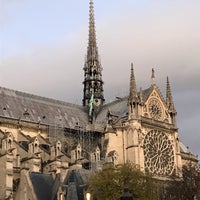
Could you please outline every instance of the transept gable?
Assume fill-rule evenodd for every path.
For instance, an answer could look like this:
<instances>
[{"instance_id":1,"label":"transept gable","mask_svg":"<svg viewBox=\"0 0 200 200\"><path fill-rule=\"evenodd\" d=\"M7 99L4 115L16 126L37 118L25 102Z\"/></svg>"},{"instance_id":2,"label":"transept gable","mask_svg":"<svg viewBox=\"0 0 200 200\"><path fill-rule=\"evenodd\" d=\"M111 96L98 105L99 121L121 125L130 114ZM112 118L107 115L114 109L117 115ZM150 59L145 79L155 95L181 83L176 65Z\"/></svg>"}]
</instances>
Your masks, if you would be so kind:
<instances>
[{"instance_id":1,"label":"transept gable","mask_svg":"<svg viewBox=\"0 0 200 200\"><path fill-rule=\"evenodd\" d=\"M149 91L148 95L144 101L144 103L147 103L148 102L150 98L155 98L161 101L164 107L165 106L166 108L166 104L165 99L164 99L162 94L159 89L156 85L154 85L150 87L148 93Z\"/></svg>"},{"instance_id":2,"label":"transept gable","mask_svg":"<svg viewBox=\"0 0 200 200\"><path fill-rule=\"evenodd\" d=\"M148 96L144 102L143 111L143 116L157 120L162 121L169 122L169 115L167 106L165 101L160 91L156 85L152 85Z\"/></svg>"},{"instance_id":3,"label":"transept gable","mask_svg":"<svg viewBox=\"0 0 200 200\"><path fill-rule=\"evenodd\" d=\"M161 103L163 108L167 109L167 105L165 99L163 97L162 92L161 94L160 90L155 81L155 72L153 68L152 69L151 82L152 82L150 87L145 90L141 90L139 96L140 96L140 100L142 104L147 105L149 103L150 99L155 99Z\"/></svg>"}]
</instances>

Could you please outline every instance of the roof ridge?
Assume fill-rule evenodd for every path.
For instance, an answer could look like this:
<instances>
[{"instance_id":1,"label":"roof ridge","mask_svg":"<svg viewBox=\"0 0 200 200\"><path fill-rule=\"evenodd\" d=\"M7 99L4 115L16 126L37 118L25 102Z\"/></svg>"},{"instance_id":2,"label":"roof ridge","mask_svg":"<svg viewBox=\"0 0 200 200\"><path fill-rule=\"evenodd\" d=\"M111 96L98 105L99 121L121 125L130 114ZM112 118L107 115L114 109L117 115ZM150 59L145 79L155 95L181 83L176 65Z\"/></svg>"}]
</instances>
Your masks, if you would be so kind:
<instances>
[{"instance_id":1,"label":"roof ridge","mask_svg":"<svg viewBox=\"0 0 200 200\"><path fill-rule=\"evenodd\" d=\"M121 97L115 97L117 98L112 101L108 103L104 104L105 105L101 107L104 108L105 107L116 103L127 99L128 98L128 94L127 96Z\"/></svg>"},{"instance_id":2,"label":"roof ridge","mask_svg":"<svg viewBox=\"0 0 200 200\"><path fill-rule=\"evenodd\" d=\"M108 103L104 104L104 106L102 106L102 110L103 109L108 106L111 105L112 105L119 102L127 99L128 100L129 95L125 95L127 96L120 97L116 97L116 99ZM143 94L144 92L148 92L151 88L151 86L145 89L142 89ZM141 92L138 91L137 93L139 94Z\"/></svg>"}]
</instances>

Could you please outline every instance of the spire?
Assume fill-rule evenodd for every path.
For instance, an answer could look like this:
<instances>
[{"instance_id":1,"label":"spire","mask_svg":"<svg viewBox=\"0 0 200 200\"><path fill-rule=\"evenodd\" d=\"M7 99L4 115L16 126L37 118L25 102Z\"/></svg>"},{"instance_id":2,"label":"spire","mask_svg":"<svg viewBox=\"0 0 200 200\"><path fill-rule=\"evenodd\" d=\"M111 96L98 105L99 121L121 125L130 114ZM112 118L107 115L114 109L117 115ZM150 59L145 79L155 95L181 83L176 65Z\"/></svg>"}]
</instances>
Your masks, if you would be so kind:
<instances>
[{"instance_id":1,"label":"spire","mask_svg":"<svg viewBox=\"0 0 200 200\"><path fill-rule=\"evenodd\" d=\"M133 67L133 63L131 63L131 68L130 83L130 95L129 96L130 100L134 101L135 99L136 101L137 95L136 83L135 79Z\"/></svg>"},{"instance_id":2,"label":"spire","mask_svg":"<svg viewBox=\"0 0 200 200\"><path fill-rule=\"evenodd\" d=\"M96 39L95 23L94 10L94 5L93 0L90 0L89 5L89 34L87 52L86 58L84 66L84 78L83 85L84 83L83 96L83 106L87 106L91 107L90 104L91 96L93 100L93 111L94 111L100 106L104 103L103 87L102 74L102 70L101 63L100 63L98 51ZM94 114L90 112L90 116Z\"/></svg>"},{"instance_id":3,"label":"spire","mask_svg":"<svg viewBox=\"0 0 200 200\"><path fill-rule=\"evenodd\" d=\"M89 35L88 44L87 57L88 61L90 59L94 60L98 60L98 50L96 40L95 22L94 13L94 5L93 0L90 0L90 4L89 19Z\"/></svg>"},{"instance_id":4,"label":"spire","mask_svg":"<svg viewBox=\"0 0 200 200\"><path fill-rule=\"evenodd\" d=\"M139 101L137 93L136 84L134 73L133 67L133 63L131 63L131 67L130 82L130 92L128 100L129 112L129 119L133 119L137 118L138 114L138 107Z\"/></svg>"},{"instance_id":5,"label":"spire","mask_svg":"<svg viewBox=\"0 0 200 200\"><path fill-rule=\"evenodd\" d=\"M174 105L172 96L171 91L170 85L168 77L167 78L166 93L166 102L167 106L171 119L172 125L173 123L175 127L177 127L176 116L177 115Z\"/></svg>"},{"instance_id":6,"label":"spire","mask_svg":"<svg viewBox=\"0 0 200 200\"><path fill-rule=\"evenodd\" d=\"M170 85L168 77L167 78L166 93L166 103L169 110L169 111L173 111L171 112L175 111L173 100L172 96L171 91Z\"/></svg>"}]
</instances>

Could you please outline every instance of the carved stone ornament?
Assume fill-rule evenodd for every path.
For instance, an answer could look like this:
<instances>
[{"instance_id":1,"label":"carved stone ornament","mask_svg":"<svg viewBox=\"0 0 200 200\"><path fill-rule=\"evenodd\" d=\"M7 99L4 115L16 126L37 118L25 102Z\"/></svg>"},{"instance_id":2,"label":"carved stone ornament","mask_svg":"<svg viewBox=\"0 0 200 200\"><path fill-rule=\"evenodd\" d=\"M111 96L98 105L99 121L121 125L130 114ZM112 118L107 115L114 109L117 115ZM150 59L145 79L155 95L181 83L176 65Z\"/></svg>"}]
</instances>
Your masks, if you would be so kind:
<instances>
[{"instance_id":1,"label":"carved stone ornament","mask_svg":"<svg viewBox=\"0 0 200 200\"><path fill-rule=\"evenodd\" d=\"M163 176L167 176L172 174L174 169L174 152L173 147L171 142L168 138L166 134L160 131L156 130L150 130L152 131L148 132L144 139L143 148L144 146L145 171L156 175Z\"/></svg>"}]
</instances>

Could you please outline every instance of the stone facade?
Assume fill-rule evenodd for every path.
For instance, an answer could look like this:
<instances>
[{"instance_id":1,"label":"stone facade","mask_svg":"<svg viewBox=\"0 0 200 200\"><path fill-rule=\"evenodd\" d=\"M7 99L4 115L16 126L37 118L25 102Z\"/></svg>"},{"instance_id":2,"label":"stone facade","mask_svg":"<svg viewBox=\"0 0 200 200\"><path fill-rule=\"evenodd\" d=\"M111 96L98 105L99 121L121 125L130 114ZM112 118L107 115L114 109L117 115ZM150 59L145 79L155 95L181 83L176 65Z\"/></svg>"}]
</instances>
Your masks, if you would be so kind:
<instances>
[{"instance_id":1,"label":"stone facade","mask_svg":"<svg viewBox=\"0 0 200 200\"><path fill-rule=\"evenodd\" d=\"M148 95L144 101L138 100L138 104L134 108L130 108L131 112L121 121L117 121L112 123L112 132L108 131L105 135L105 137L108 142L106 149L106 155L109 155L109 152L116 151L118 163L125 163L130 162L135 164L139 166L142 171L147 171L158 175L159 176L167 176L171 174L175 171L177 172L181 170L182 164L181 154L179 144L178 131L175 124L172 123L172 120L165 102L162 97L156 85L152 85L150 89Z\"/></svg>"}]
</instances>

